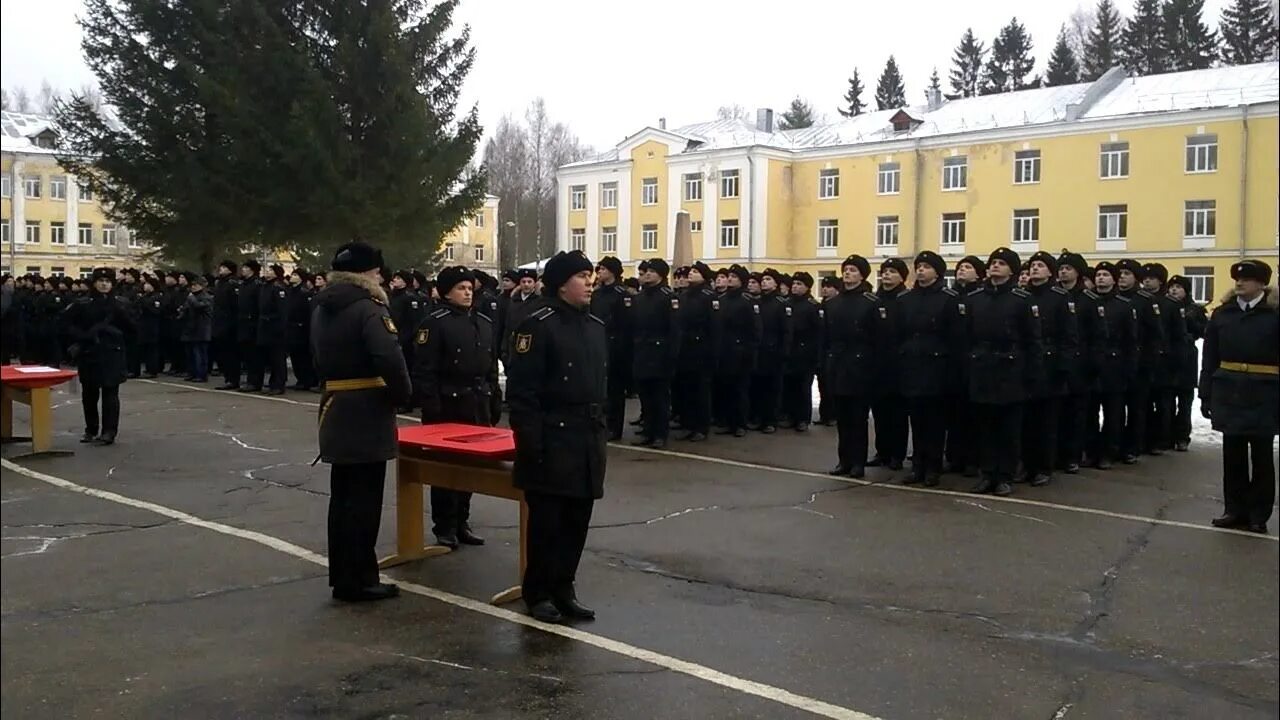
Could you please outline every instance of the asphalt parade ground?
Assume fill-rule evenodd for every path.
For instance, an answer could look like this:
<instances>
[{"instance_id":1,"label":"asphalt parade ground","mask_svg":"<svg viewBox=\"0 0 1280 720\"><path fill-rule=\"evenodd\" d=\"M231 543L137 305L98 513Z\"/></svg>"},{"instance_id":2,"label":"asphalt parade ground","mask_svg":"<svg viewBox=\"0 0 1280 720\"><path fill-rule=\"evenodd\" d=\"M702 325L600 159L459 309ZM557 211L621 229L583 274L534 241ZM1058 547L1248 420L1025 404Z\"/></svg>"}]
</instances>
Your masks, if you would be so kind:
<instances>
[{"instance_id":1,"label":"asphalt parade ground","mask_svg":"<svg viewBox=\"0 0 1280 720\"><path fill-rule=\"evenodd\" d=\"M967 495L970 479L946 475L939 490L901 487L898 473L869 468L866 483L825 477L834 455L834 428L672 444L669 451L611 448L605 498L597 505L578 581L580 597L600 613L597 622L553 627L528 619L520 605L490 607L486 598L514 582L518 510L511 502L476 496L472 522L488 544L388 570L404 592L394 601L347 606L330 600L325 567L328 468L313 465L317 395L297 392L282 399L226 393L178 382L131 381L122 387L124 414L116 446L80 447L80 401L63 386L55 396L56 443L75 455L4 461L2 491L2 713L6 720L25 718L802 718L896 719L919 718L1275 718L1280 716L1280 543L1268 536L1207 527L1221 507L1218 449L1199 439L1188 453L1145 458L1136 466L1059 477L1045 489L1019 485L1011 498ZM379 555L394 549L394 493L390 466Z\"/></svg>"}]
</instances>

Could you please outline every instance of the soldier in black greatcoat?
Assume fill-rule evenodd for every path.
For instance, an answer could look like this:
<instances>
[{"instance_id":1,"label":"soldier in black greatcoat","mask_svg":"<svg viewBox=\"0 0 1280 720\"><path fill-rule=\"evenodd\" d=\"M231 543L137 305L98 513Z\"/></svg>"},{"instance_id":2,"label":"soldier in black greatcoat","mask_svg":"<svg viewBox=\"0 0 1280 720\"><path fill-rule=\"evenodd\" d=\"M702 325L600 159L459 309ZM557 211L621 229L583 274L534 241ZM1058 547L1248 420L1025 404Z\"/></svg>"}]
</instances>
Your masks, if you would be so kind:
<instances>
[{"instance_id":1,"label":"soldier in black greatcoat","mask_svg":"<svg viewBox=\"0 0 1280 720\"><path fill-rule=\"evenodd\" d=\"M1198 368L1199 350L1196 343L1204 337L1208 319L1205 309L1193 301L1191 281L1184 276L1175 275L1169 278L1166 294L1175 304L1185 324L1186 332L1180 344L1170 349L1179 357L1176 362L1177 374L1174 380L1173 411L1173 450L1181 452L1188 451L1191 439L1193 399L1199 376Z\"/></svg>"},{"instance_id":2,"label":"soldier in black greatcoat","mask_svg":"<svg viewBox=\"0 0 1280 720\"><path fill-rule=\"evenodd\" d=\"M390 282L389 303L392 318L400 332L401 347L408 367L413 367L414 340L415 332L426 316L430 304L423 299L421 294L413 289L414 278L411 271L401 270L393 275Z\"/></svg>"},{"instance_id":3,"label":"soldier in black greatcoat","mask_svg":"<svg viewBox=\"0 0 1280 720\"><path fill-rule=\"evenodd\" d=\"M806 272L797 272L791 276L791 291L788 298L788 306L791 312L791 340L786 356L782 388L782 411L797 432L806 432L813 419L813 405L812 394L814 379L822 360L823 310L821 303L814 299L811 292L814 281L812 275Z\"/></svg>"},{"instance_id":4,"label":"soldier in black greatcoat","mask_svg":"<svg viewBox=\"0 0 1280 720\"><path fill-rule=\"evenodd\" d=\"M975 425L976 411L969 392L970 374L970 360L968 354L968 324L970 293L981 286L986 277L986 261L969 254L956 263L954 289L957 293L953 354L957 361L951 364L951 388L945 400L947 407L947 435L945 453L949 471L968 477L977 477L979 462L979 447Z\"/></svg>"},{"instance_id":5,"label":"soldier in black greatcoat","mask_svg":"<svg viewBox=\"0 0 1280 720\"><path fill-rule=\"evenodd\" d=\"M1066 358L1069 369L1066 391L1060 402L1058 417L1057 467L1069 474L1078 474L1084 448L1086 421L1085 414L1090 398L1093 381L1090 359L1096 320L1096 311L1084 283L1088 268L1082 255L1071 252L1065 252L1058 257L1057 286L1066 292L1068 308L1077 320L1077 341L1073 355ZM1093 411L1096 416L1096 406Z\"/></svg>"},{"instance_id":6,"label":"soldier in black greatcoat","mask_svg":"<svg viewBox=\"0 0 1280 720\"><path fill-rule=\"evenodd\" d=\"M162 358L168 367L167 374L174 375L186 375L186 359L180 340L181 322L177 314L185 302L188 291L186 278L178 271L172 271L164 275L165 289L165 306L162 318L160 343Z\"/></svg>"},{"instance_id":7,"label":"soldier in black greatcoat","mask_svg":"<svg viewBox=\"0 0 1280 720\"><path fill-rule=\"evenodd\" d=\"M688 285L680 294L678 321L681 333L677 374L674 391L681 402L683 426L688 432L680 439L698 443L707 439L712 419L712 385L715 374L715 359L718 340L714 304L718 301L709 281L713 276L711 269L704 263L698 262L689 268L686 277Z\"/></svg>"},{"instance_id":8,"label":"soldier in black greatcoat","mask_svg":"<svg viewBox=\"0 0 1280 720\"><path fill-rule=\"evenodd\" d=\"M41 349L39 361L48 366L57 367L61 365L63 356L62 347L62 315L71 297L55 285L57 278L49 278L44 281L44 291L36 298L35 311L39 328L38 333Z\"/></svg>"},{"instance_id":9,"label":"soldier in black greatcoat","mask_svg":"<svg viewBox=\"0 0 1280 720\"><path fill-rule=\"evenodd\" d=\"M65 321L72 343L68 353L76 360L82 391L82 403L85 422L85 430L80 442L106 446L114 443L119 429L120 409L119 386L127 380L126 340L135 330L128 303L111 293L115 272L107 268L97 268L92 275L92 290L87 297L78 300L65 310Z\"/></svg>"},{"instance_id":10,"label":"soldier in black greatcoat","mask_svg":"<svg viewBox=\"0 0 1280 720\"><path fill-rule=\"evenodd\" d=\"M1147 422L1154 383L1162 365L1167 346L1164 335L1164 326L1161 321L1159 299L1141 287L1143 273L1141 264L1131 259L1124 259L1115 264L1119 274L1117 285L1121 295L1130 300L1138 318L1138 372L1130 383L1126 396L1126 419L1123 449L1123 463L1134 464L1147 449Z\"/></svg>"},{"instance_id":11,"label":"soldier in black greatcoat","mask_svg":"<svg viewBox=\"0 0 1280 720\"><path fill-rule=\"evenodd\" d=\"M631 297L622 283L623 264L615 257L607 256L599 261L596 268L597 286L592 295L590 308L593 315L601 319L605 323L609 357L609 372L607 392L606 415L610 441L621 440L625 420L626 396L631 366L632 341L630 327Z\"/></svg>"},{"instance_id":12,"label":"soldier in black greatcoat","mask_svg":"<svg viewBox=\"0 0 1280 720\"><path fill-rule=\"evenodd\" d=\"M1068 292L1056 285L1057 260L1048 252L1038 251L1028 261L1028 284L1024 289L1028 292L1033 316L1038 320L1041 340L1041 374L1038 380L1027 388L1027 400L1023 415L1022 450L1023 469L1015 478L1015 482L1026 482L1038 487L1049 483L1057 466L1060 403L1066 395L1078 344L1078 326L1075 306Z\"/></svg>"},{"instance_id":13,"label":"soldier in black greatcoat","mask_svg":"<svg viewBox=\"0 0 1280 720\"><path fill-rule=\"evenodd\" d=\"M563 622L566 618L591 619L596 614L577 600L575 585L576 571L585 545L594 501L602 497L606 466L607 431L604 413L608 372L608 350L605 323L589 313L592 263L581 251L561 252L548 261L542 280L546 301L515 328L507 390L516 448L513 476L516 486L523 490L528 510L528 555L521 594L533 617L544 622Z\"/></svg>"},{"instance_id":14,"label":"soldier in black greatcoat","mask_svg":"<svg viewBox=\"0 0 1280 720\"><path fill-rule=\"evenodd\" d=\"M380 524L386 464L398 454L396 409L410 402L412 385L399 345L397 329L391 319L380 283L381 251L360 241L338 247L325 289L316 296L311 324L312 352L323 387L318 420L319 460L331 464L331 491L328 519L329 579L334 598L345 601L381 600L399 594L396 585L380 583L375 548Z\"/></svg>"},{"instance_id":15,"label":"soldier in black greatcoat","mask_svg":"<svg viewBox=\"0 0 1280 720\"><path fill-rule=\"evenodd\" d=\"M640 399L643 424L640 438L632 443L638 446L660 448L666 447L669 432L670 388L679 356L681 333L677 314L681 304L674 291L666 284L669 268L665 260L658 258L649 260L641 279L644 289L633 299L631 311L633 345L632 374Z\"/></svg>"},{"instance_id":16,"label":"soldier in black greatcoat","mask_svg":"<svg viewBox=\"0 0 1280 720\"><path fill-rule=\"evenodd\" d=\"M866 259L858 255L850 255L841 265L843 291L824 305L826 352L823 371L828 375L827 386L835 396L838 434L838 463L828 474L864 478L868 446L868 414L872 403L879 395L880 356L892 342L887 322L887 312L866 280L870 273L870 266Z\"/></svg>"},{"instance_id":17,"label":"soldier in black greatcoat","mask_svg":"<svg viewBox=\"0 0 1280 720\"><path fill-rule=\"evenodd\" d=\"M288 377L287 363L288 335L288 307L289 287L285 279L283 267L277 264L270 267L271 277L259 287L259 306L257 340L261 357L270 373L267 394L272 395L284 395Z\"/></svg>"},{"instance_id":18,"label":"soldier in black greatcoat","mask_svg":"<svg viewBox=\"0 0 1280 720\"><path fill-rule=\"evenodd\" d=\"M741 437L746 434L750 375L755 364L762 333L758 306L747 297L745 290L750 274L743 266L735 264L728 269L726 291L712 303L718 341L716 356L718 395L721 399L725 428L722 433Z\"/></svg>"},{"instance_id":19,"label":"soldier in black greatcoat","mask_svg":"<svg viewBox=\"0 0 1280 720\"><path fill-rule=\"evenodd\" d=\"M256 259L248 259L240 265L241 282L237 294L237 314L235 325L241 365L245 372L244 382L238 389L242 392L262 392L264 371L262 353L258 345L259 315L260 310L259 299L263 283L260 277L261 265Z\"/></svg>"},{"instance_id":20,"label":"soldier in black greatcoat","mask_svg":"<svg viewBox=\"0 0 1280 720\"><path fill-rule=\"evenodd\" d=\"M1230 274L1236 286L1213 313L1206 330L1200 386L1201 412L1212 421L1213 428L1222 433L1224 514L1211 522L1215 527L1240 528L1264 535L1275 504L1276 470L1271 447L1280 428L1280 319L1276 288L1268 287L1273 273L1270 265L1256 258L1233 263Z\"/></svg>"},{"instance_id":21,"label":"soldier in black greatcoat","mask_svg":"<svg viewBox=\"0 0 1280 720\"><path fill-rule=\"evenodd\" d=\"M439 272L436 285L442 300L415 329L412 374L415 404L422 408L423 424L452 422L487 426L492 424L490 396L497 380L494 362L494 340L492 319L480 308L473 307L475 277L465 266L451 266ZM456 549L460 544L483 545L485 541L473 533L469 525L471 493L433 487L430 493L433 531L440 545Z\"/></svg>"},{"instance_id":22,"label":"soldier in black greatcoat","mask_svg":"<svg viewBox=\"0 0 1280 720\"><path fill-rule=\"evenodd\" d=\"M907 406L900 391L901 371L892 343L897 334L897 301L906 291L905 281L910 273L905 262L897 257L883 261L880 272L880 282L876 292L881 301L881 307L886 316L885 324L890 344L877 358L878 368L877 383L881 389L873 401L872 409L875 431L875 456L867 462L868 466L886 466L891 470L901 470L907 453L908 435Z\"/></svg>"},{"instance_id":23,"label":"soldier in black greatcoat","mask_svg":"<svg viewBox=\"0 0 1280 720\"><path fill-rule=\"evenodd\" d=\"M952 387L952 365L960 359L953 356L956 346L955 337L960 318L957 311L958 292L945 286L946 263L940 256L932 251L922 251L915 259L915 286L897 298L895 311L898 316L893 324L895 353L894 360L901 368L899 390L908 410L914 454L911 474L904 480L904 484L922 483L936 487L942 474L946 426L946 404L944 399Z\"/></svg>"},{"instance_id":24,"label":"soldier in black greatcoat","mask_svg":"<svg viewBox=\"0 0 1280 720\"><path fill-rule=\"evenodd\" d=\"M287 326L287 350L296 381L292 389L306 391L314 389L318 383L310 350L310 321L314 292L310 287L312 278L308 272L296 267L289 276L289 286L286 306Z\"/></svg>"},{"instance_id":25,"label":"soldier in black greatcoat","mask_svg":"<svg viewBox=\"0 0 1280 720\"><path fill-rule=\"evenodd\" d=\"M1016 287L1016 278L1021 268L1020 256L1008 248L1000 247L992 253L987 264L987 282L969 294L969 328L967 333L971 362L970 395L976 406L982 477L972 492L1007 495L1012 492L1011 483L1021 455L1022 414L1027 388L1041 381L1043 352L1041 348L1038 324L1028 292Z\"/></svg>"},{"instance_id":26,"label":"soldier in black greatcoat","mask_svg":"<svg viewBox=\"0 0 1280 720\"><path fill-rule=\"evenodd\" d=\"M241 282L237 275L239 269L237 264L230 260L223 260L218 266L213 290L214 307L211 348L224 379L224 384L218 388L224 390L238 390L240 386L241 370L240 350L237 334L237 324L239 308L238 300Z\"/></svg>"},{"instance_id":27,"label":"soldier in black greatcoat","mask_svg":"<svg viewBox=\"0 0 1280 720\"><path fill-rule=\"evenodd\" d=\"M535 309L539 306L543 298L537 291L537 271L530 269L517 270L518 283L509 296L505 316L502 323L503 331L501 353L504 363L509 360L514 329Z\"/></svg>"},{"instance_id":28,"label":"soldier in black greatcoat","mask_svg":"<svg viewBox=\"0 0 1280 720\"><path fill-rule=\"evenodd\" d=\"M825 346L818 358L815 372L819 391L818 424L828 426L835 424L835 405L833 396L827 387L827 375L822 369ZM826 302L839 294L842 283L841 278L834 276L823 276L820 281L820 317L824 344L825 342L825 320L821 317L825 311Z\"/></svg>"},{"instance_id":29,"label":"soldier in black greatcoat","mask_svg":"<svg viewBox=\"0 0 1280 720\"><path fill-rule=\"evenodd\" d=\"M761 338L751 384L750 403L751 415L759 422L755 429L767 434L776 433L783 375L787 359L786 354L790 346L792 334L791 316L793 311L787 300L778 293L783 276L778 270L770 268L761 273L761 292L757 303L761 326Z\"/></svg>"},{"instance_id":30,"label":"soldier in black greatcoat","mask_svg":"<svg viewBox=\"0 0 1280 720\"><path fill-rule=\"evenodd\" d=\"M156 378L161 370L160 336L165 297L156 287L156 281L148 277L142 284L142 291L134 301L134 315L136 319L136 346L143 372L142 376L148 378Z\"/></svg>"},{"instance_id":31,"label":"soldier in black greatcoat","mask_svg":"<svg viewBox=\"0 0 1280 720\"><path fill-rule=\"evenodd\" d=\"M1119 274L1117 267L1110 262L1101 262L1094 268L1094 289L1083 292L1092 316L1089 350L1090 376L1093 380L1093 393L1086 410L1086 430L1087 462L1103 470L1110 468L1115 460L1121 458L1125 421L1125 401L1129 387L1138 371L1137 314L1130 301L1119 293L1115 279ZM1099 410L1102 417L1102 425L1098 424Z\"/></svg>"},{"instance_id":32,"label":"soldier in black greatcoat","mask_svg":"<svg viewBox=\"0 0 1280 720\"><path fill-rule=\"evenodd\" d=\"M1154 297L1163 334L1156 373L1152 385L1151 401L1148 405L1147 434L1145 445L1149 453L1158 454L1173 448L1174 395L1181 369L1179 365L1184 356L1180 351L1186 340L1187 328L1181 306L1166 294L1168 269L1161 263L1148 263L1143 266L1143 289Z\"/></svg>"}]
</instances>

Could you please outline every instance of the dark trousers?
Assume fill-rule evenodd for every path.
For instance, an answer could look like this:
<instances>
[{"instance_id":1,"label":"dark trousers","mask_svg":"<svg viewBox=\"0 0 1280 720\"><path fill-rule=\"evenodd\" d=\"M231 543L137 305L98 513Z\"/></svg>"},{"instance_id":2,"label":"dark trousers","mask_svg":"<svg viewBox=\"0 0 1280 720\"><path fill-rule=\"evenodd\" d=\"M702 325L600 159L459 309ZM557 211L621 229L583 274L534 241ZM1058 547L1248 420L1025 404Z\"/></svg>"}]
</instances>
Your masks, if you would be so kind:
<instances>
[{"instance_id":1,"label":"dark trousers","mask_svg":"<svg viewBox=\"0 0 1280 720\"><path fill-rule=\"evenodd\" d=\"M380 525L386 466L385 462L352 464L332 464L331 469L331 493L328 512L329 583L334 589L353 590L378 584L379 580L376 545Z\"/></svg>"},{"instance_id":2,"label":"dark trousers","mask_svg":"<svg viewBox=\"0 0 1280 720\"><path fill-rule=\"evenodd\" d=\"M141 373L143 358L141 352L141 344L132 340L126 340L125 344L126 364L127 372L130 377L138 377Z\"/></svg>"},{"instance_id":3,"label":"dark trousers","mask_svg":"<svg viewBox=\"0 0 1280 720\"><path fill-rule=\"evenodd\" d=\"M572 593L577 570L586 541L594 500L526 492L524 497L528 507L528 522L527 563L522 585L523 600L531 606L539 602L559 597L566 597Z\"/></svg>"},{"instance_id":4,"label":"dark trousers","mask_svg":"<svg viewBox=\"0 0 1280 720\"><path fill-rule=\"evenodd\" d=\"M1059 397L1035 398L1027 402L1023 414L1022 437L1022 457L1024 469L1029 481L1039 474L1052 475L1057 463L1059 409L1063 399Z\"/></svg>"},{"instance_id":5,"label":"dark trousers","mask_svg":"<svg viewBox=\"0 0 1280 720\"><path fill-rule=\"evenodd\" d=\"M1020 458L1023 408L1022 404L1000 405L975 403L975 414L981 451L980 464L983 477L995 482L1011 483Z\"/></svg>"},{"instance_id":6,"label":"dark trousers","mask_svg":"<svg viewBox=\"0 0 1280 720\"><path fill-rule=\"evenodd\" d=\"M966 395L954 395L946 398L947 420L946 457L953 470L959 472L977 468L979 455L973 404Z\"/></svg>"},{"instance_id":7,"label":"dark trousers","mask_svg":"<svg viewBox=\"0 0 1280 720\"><path fill-rule=\"evenodd\" d=\"M723 421L727 429L731 431L747 428L747 398L749 383L749 376L744 374L727 374L718 376L717 383L722 403Z\"/></svg>"},{"instance_id":8,"label":"dark trousers","mask_svg":"<svg viewBox=\"0 0 1280 720\"><path fill-rule=\"evenodd\" d=\"M1152 390L1148 406L1147 431L1145 448L1162 450L1171 448L1173 443L1173 407L1175 390L1171 387L1157 387Z\"/></svg>"},{"instance_id":9,"label":"dark trousers","mask_svg":"<svg viewBox=\"0 0 1280 720\"><path fill-rule=\"evenodd\" d=\"M226 383L235 386L239 386L241 378L240 346L234 338L224 338L215 341L218 355L218 364Z\"/></svg>"},{"instance_id":10,"label":"dark trousers","mask_svg":"<svg viewBox=\"0 0 1280 720\"><path fill-rule=\"evenodd\" d=\"M291 342L288 351L289 360L292 366L297 386L304 388L313 388L317 386L318 382L308 343L304 342Z\"/></svg>"},{"instance_id":11,"label":"dark trousers","mask_svg":"<svg viewBox=\"0 0 1280 720\"><path fill-rule=\"evenodd\" d=\"M184 346L177 338L167 337L162 340L162 351L171 373L176 374L184 373L187 371L186 364L186 355Z\"/></svg>"},{"instance_id":12,"label":"dark trousers","mask_svg":"<svg viewBox=\"0 0 1280 720\"><path fill-rule=\"evenodd\" d=\"M1173 391L1173 403L1172 438L1174 442L1190 443L1192 426L1192 407L1195 392L1195 388L1178 388Z\"/></svg>"},{"instance_id":13,"label":"dark trousers","mask_svg":"<svg viewBox=\"0 0 1280 720\"><path fill-rule=\"evenodd\" d=\"M783 412L793 422L797 424L810 424L813 420L812 388L814 377L814 372L801 372L784 374L782 386Z\"/></svg>"},{"instance_id":14,"label":"dark trousers","mask_svg":"<svg viewBox=\"0 0 1280 720\"><path fill-rule=\"evenodd\" d=\"M1058 415L1057 467L1064 469L1070 465L1080 465L1085 444L1085 415L1089 397L1083 394L1070 394L1060 399Z\"/></svg>"},{"instance_id":15,"label":"dark trousers","mask_svg":"<svg viewBox=\"0 0 1280 720\"><path fill-rule=\"evenodd\" d=\"M819 394L818 422L825 424L834 421L835 415L835 399L828 391L824 373L818 370L817 379Z\"/></svg>"},{"instance_id":16,"label":"dark trousers","mask_svg":"<svg viewBox=\"0 0 1280 720\"><path fill-rule=\"evenodd\" d=\"M163 369L160 354L160 347L157 342L139 343L137 352L141 362L141 369L145 369L145 373L149 375L158 375Z\"/></svg>"},{"instance_id":17,"label":"dark trousers","mask_svg":"<svg viewBox=\"0 0 1280 720\"><path fill-rule=\"evenodd\" d=\"M911 398L907 400L912 445L914 453L912 468L913 476L922 480L929 474L941 474L943 470L943 457L946 433L946 415L943 397L938 396Z\"/></svg>"},{"instance_id":18,"label":"dark trousers","mask_svg":"<svg viewBox=\"0 0 1280 720\"><path fill-rule=\"evenodd\" d=\"M680 402L682 426L691 432L706 434L710 433L711 411L712 373L703 371L697 372L683 372L677 376L677 395Z\"/></svg>"},{"instance_id":19,"label":"dark trousers","mask_svg":"<svg viewBox=\"0 0 1280 720\"><path fill-rule=\"evenodd\" d=\"M264 373L262 349L253 341L239 343L239 350L240 362L245 374L245 384L249 387L255 389L261 389L263 385L263 377Z\"/></svg>"},{"instance_id":20,"label":"dark trousers","mask_svg":"<svg viewBox=\"0 0 1280 720\"><path fill-rule=\"evenodd\" d=\"M103 386L87 382L82 379L82 402L86 433L96 435L100 432L113 435L118 433L120 413L119 385ZM101 418L99 414L99 399L101 403Z\"/></svg>"},{"instance_id":21,"label":"dark trousers","mask_svg":"<svg viewBox=\"0 0 1280 720\"><path fill-rule=\"evenodd\" d=\"M468 527L472 493L442 488L432 486L430 490L431 517L433 524L433 532L438 535L455 533L463 527Z\"/></svg>"},{"instance_id":22,"label":"dark trousers","mask_svg":"<svg viewBox=\"0 0 1280 720\"><path fill-rule=\"evenodd\" d=\"M1224 434L1222 450L1223 464L1223 489L1225 510L1227 514L1241 517L1252 523L1265 525L1271 516L1276 495L1276 470L1272 454L1273 435L1249 436Z\"/></svg>"},{"instance_id":23,"label":"dark trousers","mask_svg":"<svg viewBox=\"0 0 1280 720\"><path fill-rule=\"evenodd\" d=\"M1125 395L1125 408L1126 416L1122 446L1122 454L1137 456L1143 453L1146 442L1146 434L1147 420L1151 398L1151 388L1148 380L1141 379L1141 370L1138 377Z\"/></svg>"},{"instance_id":24,"label":"dark trousers","mask_svg":"<svg viewBox=\"0 0 1280 720\"><path fill-rule=\"evenodd\" d=\"M777 426L778 406L781 394L782 380L782 373L776 372L753 374L751 378L751 417L762 427Z\"/></svg>"},{"instance_id":25,"label":"dark trousers","mask_svg":"<svg viewBox=\"0 0 1280 720\"><path fill-rule=\"evenodd\" d=\"M894 394L878 398L872 405L872 413L874 421L876 454L887 463L892 460L905 461L908 436L907 410L902 396Z\"/></svg>"},{"instance_id":26,"label":"dark trousers","mask_svg":"<svg viewBox=\"0 0 1280 720\"><path fill-rule=\"evenodd\" d=\"M640 398L644 437L656 440L667 441L669 433L671 392L671 380L667 378L637 380L637 388Z\"/></svg>"},{"instance_id":27,"label":"dark trousers","mask_svg":"<svg viewBox=\"0 0 1280 720\"><path fill-rule=\"evenodd\" d=\"M282 342L274 344L261 346L259 350L261 362L266 366L262 372L269 370L269 388L273 390L284 390L288 382L287 348Z\"/></svg>"},{"instance_id":28,"label":"dark trousers","mask_svg":"<svg viewBox=\"0 0 1280 720\"><path fill-rule=\"evenodd\" d=\"M622 436L626 408L627 380L624 373L610 372L607 378L606 397L606 418L607 428L612 438ZM617 362L624 362L620 357ZM611 359L611 368L614 361Z\"/></svg>"},{"instance_id":29,"label":"dark trousers","mask_svg":"<svg viewBox=\"0 0 1280 720\"><path fill-rule=\"evenodd\" d=\"M1086 430L1088 438L1088 452L1094 462L1104 459L1110 461L1119 458L1122 449L1125 426L1125 394L1120 392L1094 394L1091 398L1086 409Z\"/></svg>"},{"instance_id":30,"label":"dark trousers","mask_svg":"<svg viewBox=\"0 0 1280 720\"><path fill-rule=\"evenodd\" d=\"M841 467L854 468L863 468L867 462L868 439L868 420L869 404L867 398L860 396L840 396L835 398L838 441L838 463Z\"/></svg>"},{"instance_id":31,"label":"dark trousers","mask_svg":"<svg viewBox=\"0 0 1280 720\"><path fill-rule=\"evenodd\" d=\"M189 360L188 370L193 379L202 381L207 380L209 372L209 342L186 342Z\"/></svg>"}]
</instances>

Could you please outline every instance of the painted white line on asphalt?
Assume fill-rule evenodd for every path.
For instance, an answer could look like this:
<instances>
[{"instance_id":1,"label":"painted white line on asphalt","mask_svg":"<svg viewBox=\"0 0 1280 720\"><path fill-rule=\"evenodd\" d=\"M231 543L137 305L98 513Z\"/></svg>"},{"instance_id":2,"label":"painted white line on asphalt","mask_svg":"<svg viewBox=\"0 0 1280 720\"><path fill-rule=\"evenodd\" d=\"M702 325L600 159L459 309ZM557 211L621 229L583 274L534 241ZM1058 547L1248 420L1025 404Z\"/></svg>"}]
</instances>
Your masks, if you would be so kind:
<instances>
[{"instance_id":1,"label":"painted white line on asphalt","mask_svg":"<svg viewBox=\"0 0 1280 720\"><path fill-rule=\"evenodd\" d=\"M616 654L682 674L738 692L759 697L822 717L838 720L880 720L875 716L794 693L787 690L732 675L695 663L566 626L546 624L525 615L433 588L383 575L383 581L394 582L406 591L500 620L529 627L577 641ZM0 464L4 469L65 490L151 512L193 526L256 543L277 551L326 568L326 556L273 536L208 520L162 505L79 484L16 464L7 459L0 459Z\"/></svg>"},{"instance_id":2,"label":"painted white line on asphalt","mask_svg":"<svg viewBox=\"0 0 1280 720\"><path fill-rule=\"evenodd\" d=\"M610 442L611 447L627 451L684 459L754 470L817 478L860 486L874 486L886 490L968 499L981 498L982 502L1003 503L1085 514L1112 519L1230 535L1280 542L1280 537L1253 533L1243 530L1217 528L1207 524L1199 524L1099 509L1010 496L976 495L967 492L918 486L900 485L874 481L832 476L824 473L786 468L667 449L660 450ZM189 390L233 396L230 392L154 380L142 380L149 383ZM311 403L273 396L254 395L249 397L317 408L319 403ZM416 422L420 419L409 415L397 415L398 418Z\"/></svg>"}]
</instances>

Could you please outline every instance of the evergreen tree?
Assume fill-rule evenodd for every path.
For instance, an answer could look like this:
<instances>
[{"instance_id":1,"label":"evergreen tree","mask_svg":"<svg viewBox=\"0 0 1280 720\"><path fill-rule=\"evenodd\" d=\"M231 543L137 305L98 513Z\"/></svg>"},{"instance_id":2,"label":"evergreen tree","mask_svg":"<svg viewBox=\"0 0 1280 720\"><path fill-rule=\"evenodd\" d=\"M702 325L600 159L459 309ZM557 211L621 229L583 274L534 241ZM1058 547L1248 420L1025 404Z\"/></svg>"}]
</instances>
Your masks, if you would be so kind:
<instances>
[{"instance_id":1,"label":"evergreen tree","mask_svg":"<svg viewBox=\"0 0 1280 720\"><path fill-rule=\"evenodd\" d=\"M857 69L855 68L853 75L849 80L849 87L844 97L844 104L839 110L840 114L845 117L854 117L864 112L867 107L861 98L864 88Z\"/></svg>"},{"instance_id":2,"label":"evergreen tree","mask_svg":"<svg viewBox=\"0 0 1280 720\"><path fill-rule=\"evenodd\" d=\"M1079 66L1074 53L1069 44L1065 26L1063 26L1049 60L1043 84L1048 87L1072 84L1079 81Z\"/></svg>"},{"instance_id":3,"label":"evergreen tree","mask_svg":"<svg viewBox=\"0 0 1280 720\"><path fill-rule=\"evenodd\" d=\"M792 100L788 109L782 113L779 123L779 129L784 130L807 128L814 124L815 120L812 106L798 96Z\"/></svg>"},{"instance_id":4,"label":"evergreen tree","mask_svg":"<svg viewBox=\"0 0 1280 720\"><path fill-rule=\"evenodd\" d=\"M875 97L878 110L895 109L906 106L906 93L904 83L894 56L891 54L878 81Z\"/></svg>"},{"instance_id":5,"label":"evergreen tree","mask_svg":"<svg viewBox=\"0 0 1280 720\"><path fill-rule=\"evenodd\" d=\"M1159 0L1137 0L1134 14L1127 22L1121 36L1120 58L1124 66L1131 74L1148 75L1167 72L1170 66L1168 45L1165 36L1165 26L1160 10Z\"/></svg>"},{"instance_id":6,"label":"evergreen tree","mask_svg":"<svg viewBox=\"0 0 1280 720\"><path fill-rule=\"evenodd\" d=\"M963 97L973 97L978 95L983 81L983 68L986 52L984 44L976 39L970 27L965 32L953 55L953 68L948 75L953 92Z\"/></svg>"},{"instance_id":7,"label":"evergreen tree","mask_svg":"<svg viewBox=\"0 0 1280 720\"><path fill-rule=\"evenodd\" d=\"M1081 79L1087 81L1096 80L1113 67L1120 64L1120 53L1122 19L1116 10L1111 0L1099 0L1095 16L1095 24L1090 30L1084 44L1081 60Z\"/></svg>"},{"instance_id":8,"label":"evergreen tree","mask_svg":"<svg viewBox=\"0 0 1280 720\"><path fill-rule=\"evenodd\" d=\"M1022 24L1014 17L1001 31L993 43L991 56L986 65L986 78L981 90L983 94L990 94L1020 90L1029 87L1028 78L1034 66L1033 46L1031 38Z\"/></svg>"},{"instance_id":9,"label":"evergreen tree","mask_svg":"<svg viewBox=\"0 0 1280 720\"><path fill-rule=\"evenodd\" d=\"M1232 65L1250 64L1275 59L1277 55L1277 30L1274 13L1266 0L1236 0L1222 11L1219 29L1222 39L1221 55L1223 62Z\"/></svg>"},{"instance_id":10,"label":"evergreen tree","mask_svg":"<svg viewBox=\"0 0 1280 720\"><path fill-rule=\"evenodd\" d=\"M941 88L940 79L936 66L932 71L930 77L928 88L931 94L936 93L940 95L941 93Z\"/></svg>"},{"instance_id":11,"label":"evergreen tree","mask_svg":"<svg viewBox=\"0 0 1280 720\"><path fill-rule=\"evenodd\" d=\"M1177 71L1204 69L1210 67L1219 55L1217 34L1203 22L1203 0L1167 0L1162 9L1165 39L1169 52L1171 69Z\"/></svg>"}]
</instances>

